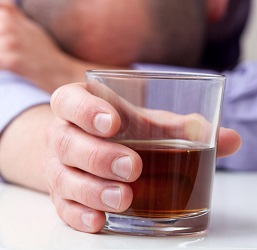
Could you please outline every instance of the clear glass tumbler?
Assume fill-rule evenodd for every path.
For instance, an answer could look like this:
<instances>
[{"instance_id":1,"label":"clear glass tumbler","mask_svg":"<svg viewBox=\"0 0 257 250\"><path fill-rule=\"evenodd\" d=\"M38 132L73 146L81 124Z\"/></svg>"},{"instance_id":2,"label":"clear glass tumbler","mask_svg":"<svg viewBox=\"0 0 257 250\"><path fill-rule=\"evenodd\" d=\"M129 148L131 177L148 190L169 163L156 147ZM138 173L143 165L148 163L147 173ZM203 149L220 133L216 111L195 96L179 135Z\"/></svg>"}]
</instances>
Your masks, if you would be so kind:
<instances>
[{"instance_id":1,"label":"clear glass tumbler","mask_svg":"<svg viewBox=\"0 0 257 250\"><path fill-rule=\"evenodd\" d=\"M133 202L127 210L121 213L106 213L107 219L105 229L115 232L137 235L154 235L158 236L202 233L207 229L209 222L213 179L215 168L217 141L225 81L225 77L221 75L190 73L139 71L127 70L123 71L93 70L86 73L87 84L93 93L110 102L119 113L122 120L120 130L111 140L131 148L139 154L143 162L143 168L142 173L138 180L130 184L133 191ZM102 85L101 91L94 86Z\"/></svg>"}]
</instances>

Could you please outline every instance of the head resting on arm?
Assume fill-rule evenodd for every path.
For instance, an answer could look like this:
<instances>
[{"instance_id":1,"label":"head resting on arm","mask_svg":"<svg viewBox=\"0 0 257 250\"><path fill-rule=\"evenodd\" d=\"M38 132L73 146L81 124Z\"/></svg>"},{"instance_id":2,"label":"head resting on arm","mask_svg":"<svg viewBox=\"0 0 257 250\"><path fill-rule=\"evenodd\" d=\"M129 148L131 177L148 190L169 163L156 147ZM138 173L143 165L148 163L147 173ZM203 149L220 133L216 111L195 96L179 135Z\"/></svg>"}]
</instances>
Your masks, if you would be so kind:
<instances>
[{"instance_id":1,"label":"head resting on arm","mask_svg":"<svg viewBox=\"0 0 257 250\"><path fill-rule=\"evenodd\" d=\"M122 0L118 1L114 0L54 0L23 0L22 6L27 14L46 28L66 51L82 59L92 62L118 66L126 66L134 62L167 63L186 66L195 66L200 57L204 41L206 21L205 4L205 0L195 0L197 1L185 0L176 1L168 0L129 0L131 1Z\"/></svg>"}]
</instances>

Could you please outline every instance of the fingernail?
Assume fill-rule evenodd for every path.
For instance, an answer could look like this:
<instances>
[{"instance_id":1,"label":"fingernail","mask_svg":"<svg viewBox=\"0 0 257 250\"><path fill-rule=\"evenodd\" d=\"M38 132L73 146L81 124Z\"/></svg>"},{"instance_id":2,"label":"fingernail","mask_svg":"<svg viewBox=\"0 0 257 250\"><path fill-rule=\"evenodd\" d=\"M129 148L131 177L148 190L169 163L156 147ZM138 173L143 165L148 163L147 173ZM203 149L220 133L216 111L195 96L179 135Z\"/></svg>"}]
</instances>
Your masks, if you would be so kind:
<instances>
[{"instance_id":1,"label":"fingernail","mask_svg":"<svg viewBox=\"0 0 257 250\"><path fill-rule=\"evenodd\" d=\"M116 176L120 177L126 180L128 180L131 175L132 171L132 161L130 157L128 156L123 156L125 157L121 157L114 161L112 168L113 172Z\"/></svg>"},{"instance_id":2,"label":"fingernail","mask_svg":"<svg viewBox=\"0 0 257 250\"><path fill-rule=\"evenodd\" d=\"M96 115L94 119L94 125L95 129L96 129L103 134L104 134L108 133L111 128L112 124L112 118L110 114L102 113L100 113Z\"/></svg>"},{"instance_id":3,"label":"fingernail","mask_svg":"<svg viewBox=\"0 0 257 250\"><path fill-rule=\"evenodd\" d=\"M102 202L108 207L114 209L118 210L121 204L121 191L119 187L110 187L112 188L108 188L103 191L101 197Z\"/></svg>"},{"instance_id":4,"label":"fingernail","mask_svg":"<svg viewBox=\"0 0 257 250\"><path fill-rule=\"evenodd\" d=\"M92 212L84 212L81 217L81 219L84 225L90 228L91 228L91 222L92 216Z\"/></svg>"}]
</instances>

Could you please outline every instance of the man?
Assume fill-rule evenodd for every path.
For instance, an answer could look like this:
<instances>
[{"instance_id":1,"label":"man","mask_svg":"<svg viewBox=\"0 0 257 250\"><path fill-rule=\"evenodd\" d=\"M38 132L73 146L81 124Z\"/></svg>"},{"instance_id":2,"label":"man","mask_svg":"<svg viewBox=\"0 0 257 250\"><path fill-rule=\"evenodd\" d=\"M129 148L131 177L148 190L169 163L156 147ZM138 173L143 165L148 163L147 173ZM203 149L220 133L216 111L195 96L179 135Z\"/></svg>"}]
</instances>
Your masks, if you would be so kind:
<instances>
[{"instance_id":1,"label":"man","mask_svg":"<svg viewBox=\"0 0 257 250\"><path fill-rule=\"evenodd\" d=\"M9 70L26 77L42 88L52 92L57 86L66 82L77 80L84 80L84 73L86 69L94 68L119 67L128 67L134 62L174 63L175 65L196 66L202 53L206 26L204 0L176 2L178 1L163 1L161 4L155 0L145 1L139 1L133 0L129 3L125 1L106 0L86 1L81 0L69 1L34 1L26 0L20 2L20 7L25 10L30 19L26 18L23 14L16 9L9 9L9 13L3 13L7 27L2 31L2 41L10 48L3 47L1 52L0 68ZM54 40L46 36L45 30L53 36ZM177 22L169 21L171 15ZM40 67L37 68L34 62L37 60ZM174 42L170 45L170 36ZM60 44L62 51L56 46ZM5 34L7 42L3 40ZM32 39L35 46L31 46ZM50 84L54 87L49 89ZM10 38L10 29L12 33ZM35 19L36 23L31 20Z\"/></svg>"},{"instance_id":2,"label":"man","mask_svg":"<svg viewBox=\"0 0 257 250\"><path fill-rule=\"evenodd\" d=\"M85 83L80 83L64 86L54 93L52 100L52 108L57 117L56 118L48 105L40 105L49 101L49 97L46 93L34 88L27 82L22 83L8 73L0 86L1 90L7 95L11 93L9 87L14 91L19 90L19 94L29 101L21 108L22 113L15 118L15 111L2 122L2 129L5 129L1 136L0 147L0 166L2 176L8 181L50 193L53 201L61 218L74 228L86 232L99 232L105 223L104 211L123 211L128 207L132 199L131 188L125 183L133 181L139 176L142 166L137 154L133 151L120 145L111 146L101 138L111 137L119 127L119 118L117 113L109 103L93 95L88 91ZM72 1L76 15L70 12L71 1L51 1L53 9L48 2L47 9L53 11L45 22L49 22L53 26L45 24L49 32L55 34L56 41L62 44L64 50L68 51L81 56L83 47L87 51L82 58L98 63L123 66L140 58L151 61L165 60L165 54L162 50L162 45L156 46L154 38L159 39L151 36L153 28L150 24L149 32L141 34L146 28L140 26L151 21L142 12L142 2L137 1L123 2L111 10L106 3L102 5L103 1L90 1L90 6L86 6L88 19L84 19L84 14L81 10L85 1ZM86 69L85 65L92 66L59 50L55 42L45 35L44 30L34 23L25 18L14 6L2 0L1 4L4 9L2 15L6 18L10 17L25 28L42 35L35 46L28 45L28 49L17 58L17 52L13 56L7 55L7 63L11 57L11 63L1 67L21 74L37 85L51 93L60 83L81 80L81 70L76 70L80 67ZM240 139L237 133L228 129L222 129L220 134L219 147L219 156L226 156L236 151L240 145ZM183 49L189 44L178 44L184 46L171 50L179 64L182 57L189 55L184 65L194 65L199 59L199 49L193 49L183 55ZM30 16L38 19L42 23L41 16L45 1L30 2L24 1L21 5L27 8ZM109 42L107 47L101 40L114 38L109 36L110 31L114 32L116 41L116 32L120 34L129 34L125 42L113 47L113 43ZM101 17L110 16L110 26L91 26L94 16L90 17L91 9L93 5L96 10L96 16L102 21ZM133 25L119 13L133 13L133 19L139 27ZM112 21L114 14L122 20L124 19L127 26L116 27L116 22ZM93 28L91 32L82 32L81 23ZM23 66L20 60L25 59L24 66L30 65L19 73L17 64ZM33 57L25 57L35 55L30 50L38 48L42 53ZM141 53L145 45L153 53ZM182 41L192 43L193 36L187 39L183 36ZM199 22L199 14L194 14L192 20ZM198 40L193 48L198 48L202 38L196 38ZM62 18L71 15L68 20L75 20L73 24ZM68 156L79 156L83 154L85 158L75 157L75 161ZM120 172L128 172L128 178L124 178ZM56 29L59 24L65 25L65 29ZM35 100L31 97L38 94L42 97ZM178 37L182 29L178 28L175 33ZM99 50L94 46L96 41L100 43ZM7 108L12 109L11 105L0 111L2 115ZM51 58L54 62L52 66L48 64ZM39 12L36 6L37 2L41 7ZM16 33L22 36L23 29ZM112 164L118 166L113 171ZM98 157L92 160L97 151ZM33 6L37 12L33 15ZM65 33L70 29L71 35ZM128 40L133 37L132 44ZM88 105L81 105L86 101ZM53 72L49 77L48 72ZM46 158L44 155L47 147ZM12 160L15 154L15 162ZM107 163L103 167L102 162ZM199 37L202 32L200 28ZM85 35L80 38L81 33ZM28 93L28 89L33 92Z\"/></svg>"}]
</instances>

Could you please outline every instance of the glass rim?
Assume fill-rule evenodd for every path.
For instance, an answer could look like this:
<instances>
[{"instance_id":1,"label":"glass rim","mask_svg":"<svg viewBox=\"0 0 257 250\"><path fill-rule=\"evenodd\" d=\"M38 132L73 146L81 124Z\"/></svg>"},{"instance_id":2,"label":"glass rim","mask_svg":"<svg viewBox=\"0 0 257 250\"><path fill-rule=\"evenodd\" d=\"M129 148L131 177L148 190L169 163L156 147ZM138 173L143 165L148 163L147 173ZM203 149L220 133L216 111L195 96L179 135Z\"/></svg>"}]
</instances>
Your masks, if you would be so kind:
<instances>
[{"instance_id":1,"label":"glass rim","mask_svg":"<svg viewBox=\"0 0 257 250\"><path fill-rule=\"evenodd\" d=\"M197 72L193 72L187 71L189 72L179 71L171 71L139 70L102 70L99 69L95 70L88 70L86 71L86 75L91 74L102 77L106 77L111 78L115 77L124 78L128 78L157 79L167 79L188 80L225 80L226 76L222 74L205 73Z\"/></svg>"}]
</instances>

